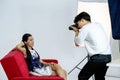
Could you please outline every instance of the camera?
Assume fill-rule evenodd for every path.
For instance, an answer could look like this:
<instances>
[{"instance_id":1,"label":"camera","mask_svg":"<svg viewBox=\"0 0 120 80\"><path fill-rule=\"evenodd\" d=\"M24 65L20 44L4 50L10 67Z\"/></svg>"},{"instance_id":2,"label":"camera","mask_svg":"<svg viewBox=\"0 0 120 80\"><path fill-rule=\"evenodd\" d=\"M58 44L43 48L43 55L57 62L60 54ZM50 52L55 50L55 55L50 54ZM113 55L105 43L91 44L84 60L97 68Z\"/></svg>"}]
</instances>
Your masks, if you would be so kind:
<instances>
[{"instance_id":1,"label":"camera","mask_svg":"<svg viewBox=\"0 0 120 80\"><path fill-rule=\"evenodd\" d=\"M76 24L74 24L68 27L70 29L68 30L73 30L72 26L73 27L78 28L78 25Z\"/></svg>"}]
</instances>

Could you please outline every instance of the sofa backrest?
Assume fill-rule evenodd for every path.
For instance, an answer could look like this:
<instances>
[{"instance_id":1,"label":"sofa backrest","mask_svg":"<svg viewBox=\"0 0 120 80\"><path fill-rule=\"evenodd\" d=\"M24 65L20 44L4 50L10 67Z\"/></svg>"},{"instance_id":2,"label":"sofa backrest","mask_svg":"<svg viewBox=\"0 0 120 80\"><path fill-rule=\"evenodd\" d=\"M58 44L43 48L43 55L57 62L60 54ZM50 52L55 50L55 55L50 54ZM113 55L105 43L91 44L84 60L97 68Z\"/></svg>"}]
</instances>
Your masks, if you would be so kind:
<instances>
[{"instance_id":1,"label":"sofa backrest","mask_svg":"<svg viewBox=\"0 0 120 80\"><path fill-rule=\"evenodd\" d=\"M29 72L26 61L25 60L24 56L21 51L15 49L11 51L6 55L6 56L2 58L1 63L6 74L9 80L10 80L14 77L25 77L29 75Z\"/></svg>"}]
</instances>

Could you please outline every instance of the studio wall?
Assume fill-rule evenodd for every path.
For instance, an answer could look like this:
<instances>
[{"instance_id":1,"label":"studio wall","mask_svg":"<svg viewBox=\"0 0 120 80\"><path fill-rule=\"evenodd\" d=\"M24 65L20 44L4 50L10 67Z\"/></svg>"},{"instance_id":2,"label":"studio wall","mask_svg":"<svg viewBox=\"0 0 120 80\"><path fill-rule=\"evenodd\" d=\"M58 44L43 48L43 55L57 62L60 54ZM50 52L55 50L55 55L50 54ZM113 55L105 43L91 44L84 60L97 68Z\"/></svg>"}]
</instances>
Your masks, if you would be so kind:
<instances>
[{"instance_id":1,"label":"studio wall","mask_svg":"<svg viewBox=\"0 0 120 80\"><path fill-rule=\"evenodd\" d=\"M21 41L21 38L24 33L31 33L33 36L35 41L35 45L34 47L38 52L40 54L41 58L54 58L59 60L59 64L65 69L66 69L68 73L79 61L83 59L86 55L84 52L87 52L83 49L75 48L73 44L74 34L73 32L68 30L69 25L73 24L73 20L77 13L77 0L0 0L0 37L1 35L0 42L0 59L1 59L12 49ZM0 66L0 80L7 80L7 78L3 69L1 65ZM77 76L78 73L74 74Z\"/></svg>"}]
</instances>

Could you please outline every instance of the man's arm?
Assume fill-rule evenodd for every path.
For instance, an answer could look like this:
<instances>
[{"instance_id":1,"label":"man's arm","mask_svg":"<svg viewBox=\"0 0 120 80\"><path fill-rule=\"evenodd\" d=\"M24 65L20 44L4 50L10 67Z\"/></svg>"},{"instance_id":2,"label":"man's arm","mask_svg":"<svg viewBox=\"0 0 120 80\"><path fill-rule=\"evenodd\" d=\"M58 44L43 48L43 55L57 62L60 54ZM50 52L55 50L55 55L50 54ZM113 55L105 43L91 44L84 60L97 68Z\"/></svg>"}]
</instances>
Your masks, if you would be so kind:
<instances>
[{"instance_id":1,"label":"man's arm","mask_svg":"<svg viewBox=\"0 0 120 80\"><path fill-rule=\"evenodd\" d=\"M79 47L79 41L78 37L79 33L79 30L75 32L75 36L74 41L76 47Z\"/></svg>"}]
</instances>

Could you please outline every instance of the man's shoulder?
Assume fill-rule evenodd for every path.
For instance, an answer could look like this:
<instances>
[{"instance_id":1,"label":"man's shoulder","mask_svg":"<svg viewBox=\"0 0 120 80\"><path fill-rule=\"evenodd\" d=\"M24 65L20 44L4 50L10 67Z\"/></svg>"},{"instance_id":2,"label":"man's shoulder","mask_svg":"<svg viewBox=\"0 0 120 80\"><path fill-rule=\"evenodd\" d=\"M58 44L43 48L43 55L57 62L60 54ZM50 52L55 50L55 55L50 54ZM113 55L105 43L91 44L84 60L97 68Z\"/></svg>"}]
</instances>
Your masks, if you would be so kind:
<instances>
[{"instance_id":1,"label":"man's shoulder","mask_svg":"<svg viewBox=\"0 0 120 80\"><path fill-rule=\"evenodd\" d=\"M97 22L91 22L90 26L91 25L97 25L102 26L101 23Z\"/></svg>"}]
</instances>

